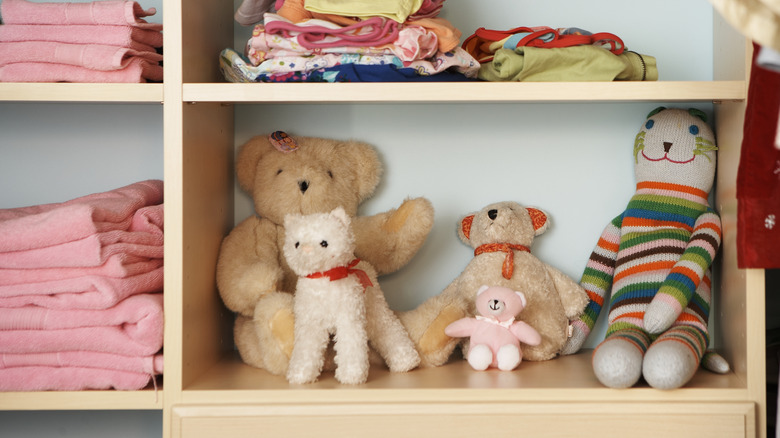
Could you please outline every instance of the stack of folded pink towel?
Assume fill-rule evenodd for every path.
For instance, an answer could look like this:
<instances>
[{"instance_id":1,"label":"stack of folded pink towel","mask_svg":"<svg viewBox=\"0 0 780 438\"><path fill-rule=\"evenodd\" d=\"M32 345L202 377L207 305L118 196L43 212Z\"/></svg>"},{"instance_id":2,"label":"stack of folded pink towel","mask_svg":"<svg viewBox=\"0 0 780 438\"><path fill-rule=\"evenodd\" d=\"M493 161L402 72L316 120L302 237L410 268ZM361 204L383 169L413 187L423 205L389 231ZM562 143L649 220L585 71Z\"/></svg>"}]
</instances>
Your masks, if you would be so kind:
<instances>
[{"instance_id":1,"label":"stack of folded pink towel","mask_svg":"<svg viewBox=\"0 0 780 438\"><path fill-rule=\"evenodd\" d=\"M0 391L21 391L107 389L134 390L144 388L162 371L163 313L163 182L150 179L107 192L89 195L62 203L0 210Z\"/></svg>"},{"instance_id":2,"label":"stack of folded pink towel","mask_svg":"<svg viewBox=\"0 0 780 438\"><path fill-rule=\"evenodd\" d=\"M156 14L154 7L144 10L134 1L111 0L88 3L41 3L22 0L1 0L0 5L0 69L0 82L59 82L130 83L162 81L163 77L162 57L159 50L162 46L162 24L150 23L142 18Z\"/></svg>"}]
</instances>

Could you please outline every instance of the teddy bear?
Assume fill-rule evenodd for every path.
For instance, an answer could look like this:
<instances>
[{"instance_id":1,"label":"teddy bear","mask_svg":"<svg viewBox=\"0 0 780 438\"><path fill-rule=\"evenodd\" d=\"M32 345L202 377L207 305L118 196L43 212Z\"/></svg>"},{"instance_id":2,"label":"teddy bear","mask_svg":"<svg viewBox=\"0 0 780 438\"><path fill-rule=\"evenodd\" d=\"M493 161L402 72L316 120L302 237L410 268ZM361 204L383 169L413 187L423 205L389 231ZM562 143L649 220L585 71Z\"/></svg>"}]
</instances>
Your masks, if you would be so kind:
<instances>
[{"instance_id":1,"label":"teddy bear","mask_svg":"<svg viewBox=\"0 0 780 438\"><path fill-rule=\"evenodd\" d=\"M541 210L510 201L489 204L478 212L465 216L460 220L457 232L461 240L474 249L474 256L462 272L440 293L426 300L415 309L402 313L400 317L421 356L421 366L439 366L446 362L460 340L446 335L445 328L455 320L476 315L474 291L484 284L524 291L528 304L519 318L535 328L541 335L541 343L524 349L524 359L532 361L548 360L557 356L567 339L570 320L580 315L588 302L587 294L580 285L561 271L541 261L530 252L534 238L547 230L549 226L548 215Z\"/></svg>"},{"instance_id":2,"label":"teddy bear","mask_svg":"<svg viewBox=\"0 0 780 438\"><path fill-rule=\"evenodd\" d=\"M478 289L475 303L477 314L474 318L463 318L452 323L445 328L445 334L452 337L469 337L469 346L467 356L468 363L476 370L482 371L491 366L506 371L515 369L522 361L523 353L519 342L533 346L541 343L541 336L535 329L526 323L515 319L525 307L527 302L524 294L519 291L514 291L509 288L483 285Z\"/></svg>"},{"instance_id":3,"label":"teddy bear","mask_svg":"<svg viewBox=\"0 0 780 438\"><path fill-rule=\"evenodd\" d=\"M285 237L283 252L288 265L299 276L294 296L294 345L286 377L292 383L309 383L315 381L323 369L326 347L333 336L336 363L335 376L340 383L357 384L366 382L369 369L368 341L372 344L393 370L409 370L419 365L419 356L405 330L387 303L376 279L376 271L367 263L354 257L355 244L349 217L341 206L331 212L306 215L288 214L284 219Z\"/></svg>"},{"instance_id":4,"label":"teddy bear","mask_svg":"<svg viewBox=\"0 0 780 438\"><path fill-rule=\"evenodd\" d=\"M730 368L723 358L714 353L705 354L708 343L708 316L710 307L711 265L721 243L721 220L708 201L713 184L716 167L716 146L713 132L706 122L706 115L700 110L659 107L649 114L635 138L633 151L636 189L625 210L610 221L602 233L587 263L580 282L592 298L584 314L572 323L573 334L564 349L564 355L577 352L592 329L606 299L610 297L606 337L593 351L592 364L594 373L601 383L612 388L632 387L642 376L650 386L661 389L672 389L682 386L690 380L701 363L714 372L725 373Z\"/></svg>"},{"instance_id":5,"label":"teddy bear","mask_svg":"<svg viewBox=\"0 0 780 438\"><path fill-rule=\"evenodd\" d=\"M281 376L285 375L293 348L294 334L293 295L298 278L285 261L282 252L285 234L284 217L289 213L306 214L329 212L340 205L351 218L356 246L354 255L374 267L378 275L394 272L408 263L425 241L433 225L433 207L426 198L406 199L398 208L367 216L356 214L360 203L372 195L380 180L382 168L377 152L371 145L357 141L345 141L313 137L295 137L279 131L252 138L241 147L236 158L236 174L239 186L252 197L256 214L244 219L223 239L217 261L216 278L219 293L226 307L237 314L234 326L234 341L243 362Z\"/></svg>"}]
</instances>

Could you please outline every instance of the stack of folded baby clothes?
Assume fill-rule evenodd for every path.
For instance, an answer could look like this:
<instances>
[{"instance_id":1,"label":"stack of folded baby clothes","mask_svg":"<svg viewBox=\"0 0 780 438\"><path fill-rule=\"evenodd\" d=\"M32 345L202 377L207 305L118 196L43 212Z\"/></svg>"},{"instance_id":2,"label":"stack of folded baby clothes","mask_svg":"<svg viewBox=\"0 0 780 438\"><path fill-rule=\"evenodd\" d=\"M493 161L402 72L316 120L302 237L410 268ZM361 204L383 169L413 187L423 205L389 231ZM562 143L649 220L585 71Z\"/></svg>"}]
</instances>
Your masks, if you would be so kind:
<instances>
[{"instance_id":1,"label":"stack of folded baby clothes","mask_svg":"<svg viewBox=\"0 0 780 438\"><path fill-rule=\"evenodd\" d=\"M154 7L144 10L135 1L112 0L87 3L40 3L23 0L1 0L0 5L0 69L0 82L65 82L120 83L157 82L163 80L162 53L162 24L148 22L143 18L156 14Z\"/></svg>"},{"instance_id":2,"label":"stack of folded baby clothes","mask_svg":"<svg viewBox=\"0 0 780 438\"><path fill-rule=\"evenodd\" d=\"M0 210L0 391L21 391L105 389L135 390L146 387L157 375L162 374L163 314L163 181L149 180L106 192L93 194L61 203Z\"/></svg>"},{"instance_id":3,"label":"stack of folded baby clothes","mask_svg":"<svg viewBox=\"0 0 780 438\"><path fill-rule=\"evenodd\" d=\"M459 46L461 32L445 19L438 16L445 0L393 0L378 2L347 2L331 0L277 0L275 5L276 13L264 12L262 23L256 24L243 57L230 49L223 50L221 57L221 67L227 79L234 82L386 82L409 81L450 81L467 80L475 78L480 64Z\"/></svg>"}]
</instances>

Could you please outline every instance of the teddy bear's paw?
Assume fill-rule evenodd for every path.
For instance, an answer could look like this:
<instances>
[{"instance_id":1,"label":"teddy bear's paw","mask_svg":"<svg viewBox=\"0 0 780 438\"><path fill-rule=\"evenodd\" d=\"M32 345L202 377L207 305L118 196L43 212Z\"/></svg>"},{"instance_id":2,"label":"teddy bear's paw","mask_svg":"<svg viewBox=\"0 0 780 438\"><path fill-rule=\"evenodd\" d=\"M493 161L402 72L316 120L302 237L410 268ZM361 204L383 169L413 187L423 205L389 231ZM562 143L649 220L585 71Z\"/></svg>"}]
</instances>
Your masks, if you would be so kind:
<instances>
[{"instance_id":1,"label":"teddy bear's paw","mask_svg":"<svg viewBox=\"0 0 780 438\"><path fill-rule=\"evenodd\" d=\"M424 198L406 199L396 211L393 211L382 226L382 230L392 233L397 233L402 231L415 235L427 236L433 224L433 208L431 202Z\"/></svg>"},{"instance_id":2,"label":"teddy bear's paw","mask_svg":"<svg viewBox=\"0 0 780 438\"><path fill-rule=\"evenodd\" d=\"M642 374L642 365L643 355L641 350L627 340L619 338L612 338L606 340L599 345L593 354L592 363L594 372L599 381L606 386L613 388L627 388L632 386L638 381Z\"/></svg>"},{"instance_id":3,"label":"teddy bear's paw","mask_svg":"<svg viewBox=\"0 0 780 438\"><path fill-rule=\"evenodd\" d=\"M468 362L472 367L474 369L480 371L485 370L493 363L493 352L487 345L483 344L475 345L470 349L468 355Z\"/></svg>"},{"instance_id":4,"label":"teddy bear's paw","mask_svg":"<svg viewBox=\"0 0 780 438\"><path fill-rule=\"evenodd\" d=\"M658 389L673 389L681 387L691 379L698 368L698 361L689 347L682 343L671 339L653 344L648 350L645 356L643 366L643 375L649 385Z\"/></svg>"},{"instance_id":5,"label":"teddy bear's paw","mask_svg":"<svg viewBox=\"0 0 780 438\"><path fill-rule=\"evenodd\" d=\"M503 345L498 351L496 355L497 365L500 370L510 371L516 368L520 363L522 359L521 351L515 345Z\"/></svg>"},{"instance_id":6,"label":"teddy bear's paw","mask_svg":"<svg viewBox=\"0 0 780 438\"><path fill-rule=\"evenodd\" d=\"M417 351L413 349L400 349L390 354L386 361L388 367L391 372L406 372L413 369L419 365L421 360Z\"/></svg>"}]
</instances>

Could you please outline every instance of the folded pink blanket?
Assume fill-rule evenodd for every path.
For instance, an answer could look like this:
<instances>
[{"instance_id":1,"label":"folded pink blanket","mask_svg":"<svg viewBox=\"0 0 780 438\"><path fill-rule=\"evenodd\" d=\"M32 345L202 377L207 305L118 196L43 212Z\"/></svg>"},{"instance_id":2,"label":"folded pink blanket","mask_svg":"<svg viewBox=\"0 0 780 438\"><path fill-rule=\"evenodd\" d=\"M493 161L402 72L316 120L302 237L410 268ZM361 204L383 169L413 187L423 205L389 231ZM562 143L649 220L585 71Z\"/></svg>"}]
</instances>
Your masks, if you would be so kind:
<instances>
[{"instance_id":1,"label":"folded pink blanket","mask_svg":"<svg viewBox=\"0 0 780 438\"><path fill-rule=\"evenodd\" d=\"M148 356L128 356L115 354L84 351L69 351L65 352L15 354L0 354L0 369L20 367L77 367L124 371L154 375L159 375L163 373L163 355L159 354Z\"/></svg>"},{"instance_id":2,"label":"folded pink blanket","mask_svg":"<svg viewBox=\"0 0 780 438\"><path fill-rule=\"evenodd\" d=\"M19 329L0 330L0 352L20 354L31 353L49 353L67 351L85 351L109 353L131 356L147 356L155 354L163 347L163 303L162 294L147 294L135 298L131 303L116 309L100 311L78 310L67 310L51 312L37 312L33 309L26 309L20 317L14 316L10 322L5 324L10 327L23 327Z\"/></svg>"},{"instance_id":3,"label":"folded pink blanket","mask_svg":"<svg viewBox=\"0 0 780 438\"><path fill-rule=\"evenodd\" d=\"M76 44L99 44L123 47L141 51L153 51L163 45L163 34L159 31L120 25L19 25L5 24L0 26L0 42L46 41Z\"/></svg>"},{"instance_id":4,"label":"folded pink blanket","mask_svg":"<svg viewBox=\"0 0 780 438\"><path fill-rule=\"evenodd\" d=\"M102 71L64 64L40 63L30 62L9 64L0 68L0 82L62 82L85 83L134 83L159 82L163 80L163 67L141 59L134 58L129 62L128 66L120 70L108 71Z\"/></svg>"},{"instance_id":5,"label":"folded pink blanket","mask_svg":"<svg viewBox=\"0 0 780 438\"><path fill-rule=\"evenodd\" d=\"M24 0L4 0L0 5L0 13L5 24L52 24L61 25L65 24L124 25L129 25L145 29L162 30L162 25L157 23L149 23L142 18L156 14L156 8L143 9L136 1L97 1L89 3L79 3L57 2L45 3L31 2Z\"/></svg>"},{"instance_id":6,"label":"folded pink blanket","mask_svg":"<svg viewBox=\"0 0 780 438\"><path fill-rule=\"evenodd\" d=\"M95 70L105 71L120 70L127 67L133 59L142 59L152 64L162 62L163 56L155 52L142 52L122 47L97 44L75 44L41 41L27 41L23 42L0 42L0 66L16 63L31 62L51 63L73 65Z\"/></svg>"},{"instance_id":7,"label":"folded pink blanket","mask_svg":"<svg viewBox=\"0 0 780 438\"><path fill-rule=\"evenodd\" d=\"M21 307L29 305L35 305L53 309L106 309L131 296L143 293L161 292L163 287L163 272L165 268L161 267L150 272L125 278L115 278L99 276L86 276L45 282L0 286L0 307Z\"/></svg>"},{"instance_id":8,"label":"folded pink blanket","mask_svg":"<svg viewBox=\"0 0 780 438\"><path fill-rule=\"evenodd\" d=\"M85 276L99 276L115 278L126 278L150 272L163 266L163 258L154 259L136 256L125 253L119 253L111 256L103 265L92 267L63 268L59 267L53 268L25 269L0 269L0 286L60 281Z\"/></svg>"},{"instance_id":9,"label":"folded pink blanket","mask_svg":"<svg viewBox=\"0 0 780 438\"><path fill-rule=\"evenodd\" d=\"M61 367L29 366L0 369L0 391L44 391L51 390L72 391L92 389L97 390L115 389L120 390L138 390L147 387L153 378L151 374L129 372L116 370L79 367Z\"/></svg>"},{"instance_id":10,"label":"folded pink blanket","mask_svg":"<svg viewBox=\"0 0 780 438\"><path fill-rule=\"evenodd\" d=\"M0 252L16 251L53 246L60 243L70 242L85 238L96 233L118 230L131 230L136 211L144 207L163 203L163 182L159 180L149 180L132 184L106 192L92 194L60 203L56 203L10 209L0 209Z\"/></svg>"}]
</instances>

